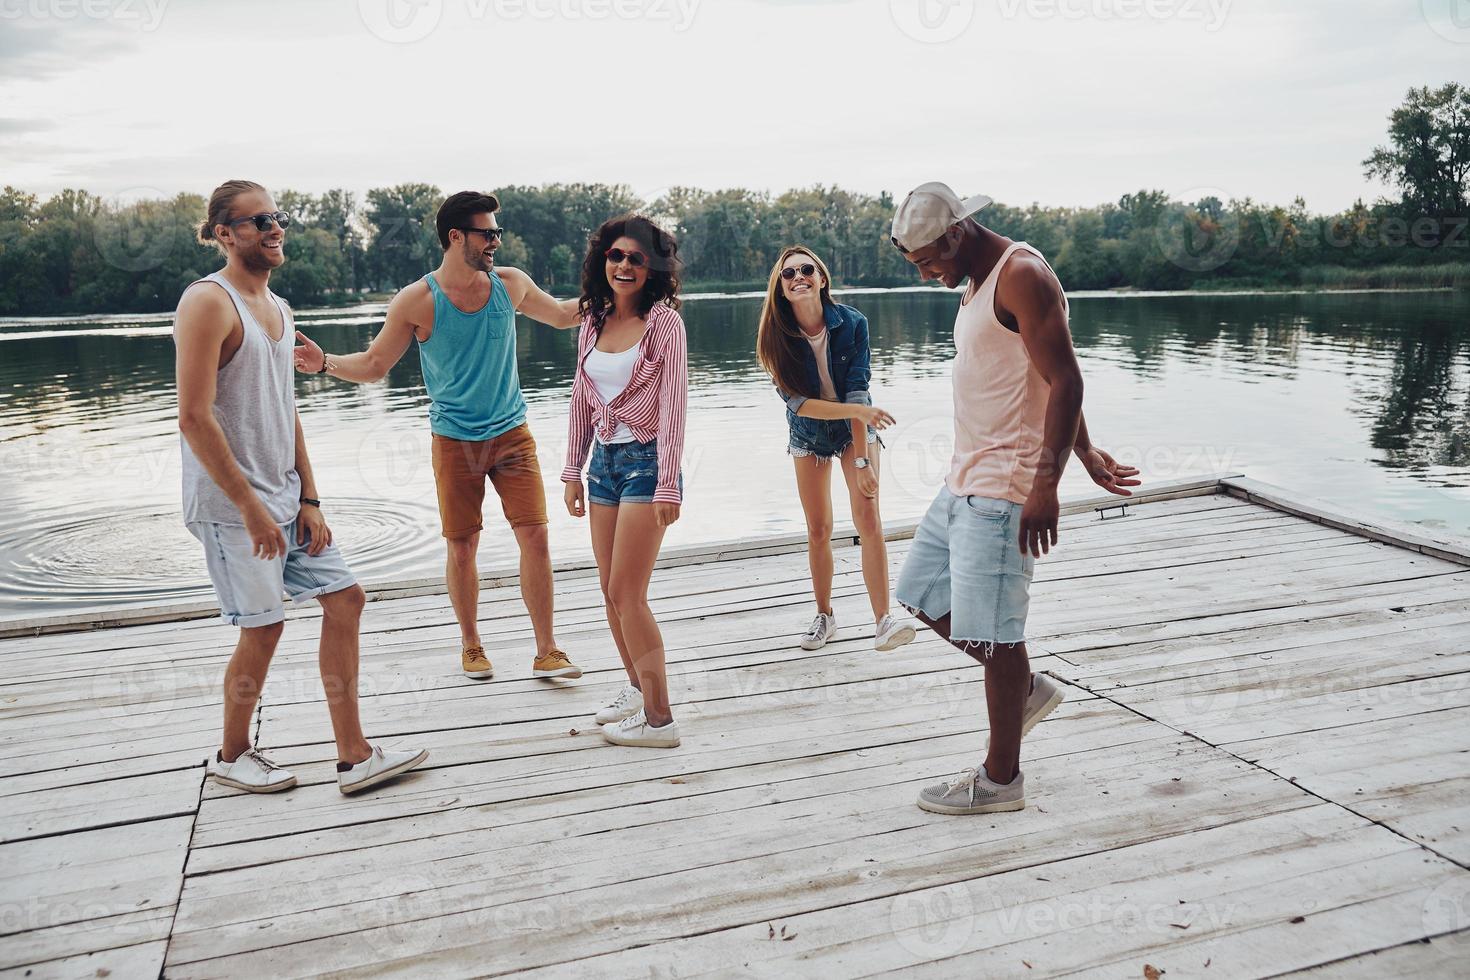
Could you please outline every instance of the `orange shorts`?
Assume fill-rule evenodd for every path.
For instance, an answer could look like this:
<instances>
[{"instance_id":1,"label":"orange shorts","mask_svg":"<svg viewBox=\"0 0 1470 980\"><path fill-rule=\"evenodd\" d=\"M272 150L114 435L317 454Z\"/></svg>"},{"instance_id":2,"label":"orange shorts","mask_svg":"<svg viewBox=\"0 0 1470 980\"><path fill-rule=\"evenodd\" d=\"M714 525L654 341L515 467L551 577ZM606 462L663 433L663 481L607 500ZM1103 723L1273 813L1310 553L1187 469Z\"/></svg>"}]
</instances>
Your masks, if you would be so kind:
<instances>
[{"instance_id":1,"label":"orange shorts","mask_svg":"<svg viewBox=\"0 0 1470 980\"><path fill-rule=\"evenodd\" d=\"M432 457L443 536L450 539L465 538L483 529L483 506L486 478L493 484L501 502L503 512L511 527L548 524L545 493L534 440L526 423L494 438L483 441L462 441L434 434L432 440Z\"/></svg>"}]
</instances>

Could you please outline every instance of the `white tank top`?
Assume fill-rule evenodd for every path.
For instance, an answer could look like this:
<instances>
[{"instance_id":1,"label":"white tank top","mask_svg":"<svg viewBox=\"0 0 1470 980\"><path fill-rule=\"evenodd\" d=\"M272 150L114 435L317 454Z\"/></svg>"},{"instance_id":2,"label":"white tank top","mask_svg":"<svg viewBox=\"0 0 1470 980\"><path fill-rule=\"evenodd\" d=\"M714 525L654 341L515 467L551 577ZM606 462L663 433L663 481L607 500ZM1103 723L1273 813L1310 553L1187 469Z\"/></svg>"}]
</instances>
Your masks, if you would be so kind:
<instances>
[{"instance_id":1,"label":"white tank top","mask_svg":"<svg viewBox=\"0 0 1470 980\"><path fill-rule=\"evenodd\" d=\"M1009 246L970 300L959 308L954 329L955 357L953 365L955 448L947 484L953 494L1001 499L1024 504L1032 488L1042 452L1049 385L1033 365L1019 334L1006 328L995 316L995 293L1002 270L1016 251L1024 250L1043 258L1038 251L1022 241Z\"/></svg>"},{"instance_id":2,"label":"white tank top","mask_svg":"<svg viewBox=\"0 0 1470 980\"><path fill-rule=\"evenodd\" d=\"M622 352L604 352L594 346L583 362L583 368L604 404L610 404L628 385L637 363L641 346L641 342ZM627 423L620 421L611 439L603 440L597 435L598 441L607 444L620 444L637 440Z\"/></svg>"},{"instance_id":3,"label":"white tank top","mask_svg":"<svg viewBox=\"0 0 1470 980\"><path fill-rule=\"evenodd\" d=\"M281 311L283 328L280 340L273 340L250 312L242 297L221 273L214 273L199 282L214 282L230 296L243 325L243 341L229 362L217 371L213 413L225 435L235 461L275 522L285 525L295 518L300 509L300 478L295 467L295 423L293 355L294 329L288 306L272 293L271 298ZM184 521L242 525L245 520L236 506L212 479L181 434Z\"/></svg>"}]
</instances>

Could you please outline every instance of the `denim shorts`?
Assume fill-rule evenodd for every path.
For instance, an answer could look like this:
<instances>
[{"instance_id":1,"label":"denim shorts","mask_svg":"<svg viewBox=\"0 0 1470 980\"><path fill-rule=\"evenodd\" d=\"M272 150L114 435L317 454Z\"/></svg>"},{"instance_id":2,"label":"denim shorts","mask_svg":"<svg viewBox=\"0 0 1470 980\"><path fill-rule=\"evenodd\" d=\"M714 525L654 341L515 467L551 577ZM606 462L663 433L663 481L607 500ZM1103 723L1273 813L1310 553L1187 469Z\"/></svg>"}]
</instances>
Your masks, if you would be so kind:
<instances>
[{"instance_id":1,"label":"denim shorts","mask_svg":"<svg viewBox=\"0 0 1470 980\"><path fill-rule=\"evenodd\" d=\"M788 411L789 444L788 453L795 458L813 456L823 462L842 455L852 443L852 428L849 420L829 420L800 417ZM881 441L874 428L868 427L868 445Z\"/></svg>"},{"instance_id":2,"label":"denim shorts","mask_svg":"<svg viewBox=\"0 0 1470 980\"><path fill-rule=\"evenodd\" d=\"M658 477L658 450L656 439L645 442L635 441L607 444L595 440L586 477L588 498L591 503L615 506L621 503L653 503ZM682 493L682 473L677 482Z\"/></svg>"},{"instance_id":3,"label":"denim shorts","mask_svg":"<svg viewBox=\"0 0 1470 980\"><path fill-rule=\"evenodd\" d=\"M1007 500L973 496L957 496L943 486L917 528L900 575L895 596L905 607L935 620L949 613L952 641L980 646L988 656L994 643L1010 644L1024 642L1034 558L1020 553L1018 539L1022 505Z\"/></svg>"},{"instance_id":4,"label":"denim shorts","mask_svg":"<svg viewBox=\"0 0 1470 980\"><path fill-rule=\"evenodd\" d=\"M260 559L254 555L251 538L243 526L200 522L188 523L188 530L204 545L208 571L220 603L222 620L231 625L249 628L272 625L284 621L283 593L288 594L294 604L352 587L358 581L334 544L315 556L308 555L309 533L304 543L296 543L297 521L293 521L280 527L287 546L286 554L273 560Z\"/></svg>"}]
</instances>

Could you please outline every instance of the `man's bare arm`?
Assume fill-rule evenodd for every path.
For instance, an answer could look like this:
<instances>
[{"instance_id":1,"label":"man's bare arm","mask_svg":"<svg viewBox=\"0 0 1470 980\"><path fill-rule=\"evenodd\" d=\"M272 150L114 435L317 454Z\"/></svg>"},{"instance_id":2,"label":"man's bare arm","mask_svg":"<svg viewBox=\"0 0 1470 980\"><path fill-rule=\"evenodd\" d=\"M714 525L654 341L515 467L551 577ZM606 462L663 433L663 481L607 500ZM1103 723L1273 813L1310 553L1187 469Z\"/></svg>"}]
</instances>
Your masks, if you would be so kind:
<instances>
[{"instance_id":1,"label":"man's bare arm","mask_svg":"<svg viewBox=\"0 0 1470 980\"><path fill-rule=\"evenodd\" d=\"M299 507L296 534L297 544L302 544L310 537L308 553L314 556L319 554L332 543L332 535L319 507L303 501ZM301 494L303 498L319 499L319 494L316 486L307 448L304 430L298 411L295 416L295 453L294 464L301 483Z\"/></svg>"},{"instance_id":2,"label":"man's bare arm","mask_svg":"<svg viewBox=\"0 0 1470 980\"><path fill-rule=\"evenodd\" d=\"M558 300L539 288L527 274L514 268L498 268L497 271L506 287L515 309L534 319L558 329L566 329L579 326L578 299Z\"/></svg>"},{"instance_id":3,"label":"man's bare arm","mask_svg":"<svg viewBox=\"0 0 1470 980\"><path fill-rule=\"evenodd\" d=\"M176 378L179 406L178 425L191 450L212 479L239 510L255 542L257 555L266 559L284 552L284 539L239 466L213 410L216 393L216 379L223 347L239 317L224 291L205 285L187 291L181 300L174 327L176 350ZM272 529L280 547L273 551L270 547Z\"/></svg>"},{"instance_id":4,"label":"man's bare arm","mask_svg":"<svg viewBox=\"0 0 1470 980\"><path fill-rule=\"evenodd\" d=\"M1060 285L1042 260L1023 254L1004 268L997 290L998 304L1014 318L1029 358L1050 387L1044 425L1042 454L1031 495L1022 514L1019 547L1038 557L1056 543L1058 516L1057 487L1067 461L1076 443L1083 402L1083 380L1071 341L1064 298Z\"/></svg>"},{"instance_id":5,"label":"man's bare arm","mask_svg":"<svg viewBox=\"0 0 1470 980\"><path fill-rule=\"evenodd\" d=\"M1036 477L1055 487L1077 440L1082 415L1083 380L1072 344L1061 287L1043 261L1028 255L1022 255L1008 265L998 287L998 298L1002 306L1015 319L1029 358L1050 387L1043 438L1043 457Z\"/></svg>"},{"instance_id":6,"label":"man's bare arm","mask_svg":"<svg viewBox=\"0 0 1470 980\"><path fill-rule=\"evenodd\" d=\"M297 338L301 343L295 350L295 366L299 372L313 374L320 372L325 361L328 375L355 383L374 383L382 380L409 348L424 318L425 305L432 318L432 301L427 299L428 287L420 281L401 290L389 304L384 324L366 351L343 355L326 353L301 331L297 331Z\"/></svg>"}]
</instances>

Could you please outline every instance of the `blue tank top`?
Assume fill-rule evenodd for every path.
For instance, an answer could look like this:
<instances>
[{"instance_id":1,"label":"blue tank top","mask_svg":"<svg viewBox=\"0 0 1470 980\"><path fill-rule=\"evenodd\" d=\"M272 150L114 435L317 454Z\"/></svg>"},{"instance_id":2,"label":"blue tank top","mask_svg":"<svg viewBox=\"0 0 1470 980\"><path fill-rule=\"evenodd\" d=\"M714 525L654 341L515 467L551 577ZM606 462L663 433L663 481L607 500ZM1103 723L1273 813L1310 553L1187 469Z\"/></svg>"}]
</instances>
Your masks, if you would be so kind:
<instances>
[{"instance_id":1,"label":"blue tank top","mask_svg":"<svg viewBox=\"0 0 1470 980\"><path fill-rule=\"evenodd\" d=\"M524 423L528 411L519 383L516 350L515 312L500 277L492 270L489 275L493 291L483 308L469 314L457 309L430 274L424 277L434 298L434 322L430 338L419 343L422 372L431 403L430 418L433 433L464 441L490 440Z\"/></svg>"}]
</instances>

